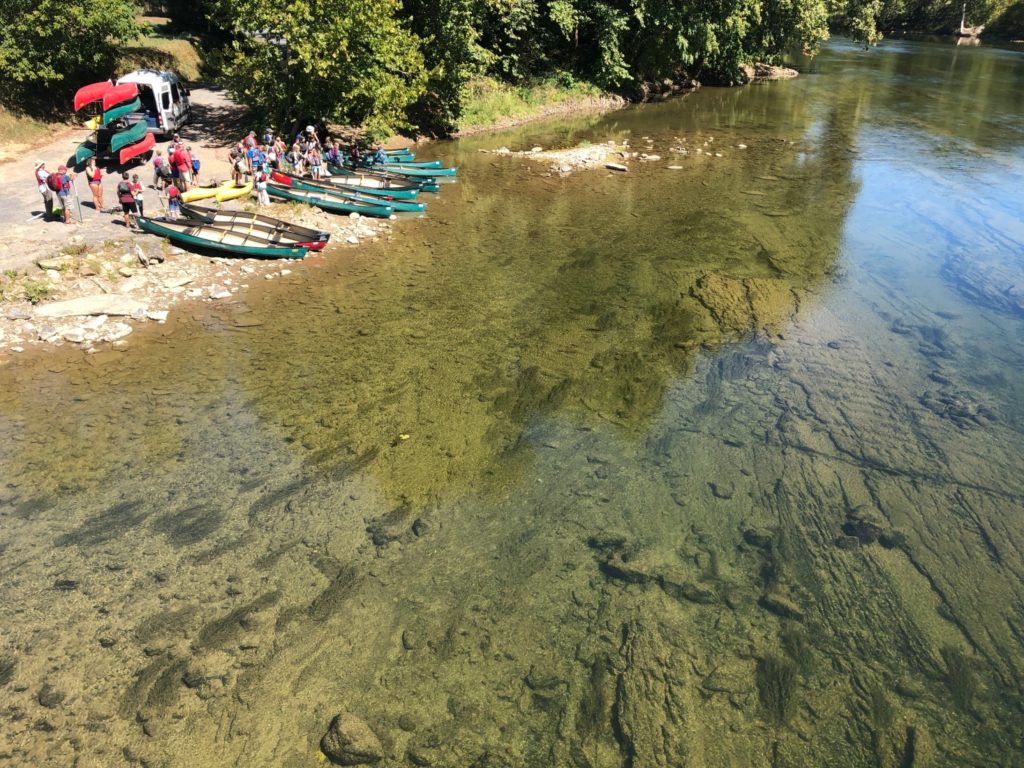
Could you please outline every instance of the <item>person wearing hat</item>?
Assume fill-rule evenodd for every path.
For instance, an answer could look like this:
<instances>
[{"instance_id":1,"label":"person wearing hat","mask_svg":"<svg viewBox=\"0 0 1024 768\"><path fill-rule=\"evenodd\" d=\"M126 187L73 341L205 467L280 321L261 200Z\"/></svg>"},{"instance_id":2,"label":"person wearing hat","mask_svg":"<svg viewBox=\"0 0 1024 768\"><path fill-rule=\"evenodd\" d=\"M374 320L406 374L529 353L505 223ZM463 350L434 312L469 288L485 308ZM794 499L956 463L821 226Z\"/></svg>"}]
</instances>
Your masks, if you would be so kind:
<instances>
[{"instance_id":1,"label":"person wearing hat","mask_svg":"<svg viewBox=\"0 0 1024 768\"><path fill-rule=\"evenodd\" d=\"M53 195L47 184L49 174L45 167L45 162L39 159L35 164L35 177L39 192L43 198L45 213L44 219L49 220L53 218Z\"/></svg>"}]
</instances>

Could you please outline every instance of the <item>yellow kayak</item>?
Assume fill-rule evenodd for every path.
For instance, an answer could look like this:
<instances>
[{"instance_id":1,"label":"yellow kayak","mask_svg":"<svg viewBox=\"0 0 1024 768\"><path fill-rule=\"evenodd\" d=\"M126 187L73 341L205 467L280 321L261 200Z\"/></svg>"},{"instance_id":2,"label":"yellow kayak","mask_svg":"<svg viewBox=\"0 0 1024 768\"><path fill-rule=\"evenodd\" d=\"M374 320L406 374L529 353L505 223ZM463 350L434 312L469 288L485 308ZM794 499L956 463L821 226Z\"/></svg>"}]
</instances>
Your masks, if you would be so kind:
<instances>
[{"instance_id":1,"label":"yellow kayak","mask_svg":"<svg viewBox=\"0 0 1024 768\"><path fill-rule=\"evenodd\" d=\"M218 202L222 202L238 198L250 194L253 188L253 184L251 181L239 186L234 186L233 182L230 185L226 183L216 191L215 197Z\"/></svg>"},{"instance_id":2,"label":"yellow kayak","mask_svg":"<svg viewBox=\"0 0 1024 768\"><path fill-rule=\"evenodd\" d=\"M84 123L84 127L89 130L93 131L97 129L101 126L102 122L102 117L98 115L91 118Z\"/></svg>"},{"instance_id":3,"label":"yellow kayak","mask_svg":"<svg viewBox=\"0 0 1024 768\"><path fill-rule=\"evenodd\" d=\"M233 181L229 181L222 182L218 185L200 186L193 187L181 194L181 201L188 203L214 197L223 189L233 187Z\"/></svg>"}]
</instances>

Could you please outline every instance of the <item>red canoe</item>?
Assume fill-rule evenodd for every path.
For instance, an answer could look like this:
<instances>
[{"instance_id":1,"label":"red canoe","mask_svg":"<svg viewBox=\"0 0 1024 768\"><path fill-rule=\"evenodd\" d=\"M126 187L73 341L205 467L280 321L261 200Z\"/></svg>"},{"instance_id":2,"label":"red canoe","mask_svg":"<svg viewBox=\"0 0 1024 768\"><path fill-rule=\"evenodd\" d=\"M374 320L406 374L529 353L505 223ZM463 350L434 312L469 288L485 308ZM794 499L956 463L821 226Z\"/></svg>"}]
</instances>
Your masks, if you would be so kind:
<instances>
[{"instance_id":1,"label":"red canoe","mask_svg":"<svg viewBox=\"0 0 1024 768\"><path fill-rule=\"evenodd\" d=\"M107 90L103 95L103 111L107 111L117 105L133 99L138 95L138 86L134 83L125 83L125 84L114 86Z\"/></svg>"},{"instance_id":2,"label":"red canoe","mask_svg":"<svg viewBox=\"0 0 1024 768\"><path fill-rule=\"evenodd\" d=\"M120 150L119 159L121 165L125 165L129 160L142 154L153 148L156 142L154 133L147 132L143 138L138 142L132 145L127 146Z\"/></svg>"},{"instance_id":3,"label":"red canoe","mask_svg":"<svg viewBox=\"0 0 1024 768\"><path fill-rule=\"evenodd\" d=\"M84 86L77 91L74 97L74 111L78 111L83 107L88 104L103 98L107 92L114 88L113 83L109 80L100 82Z\"/></svg>"}]
</instances>

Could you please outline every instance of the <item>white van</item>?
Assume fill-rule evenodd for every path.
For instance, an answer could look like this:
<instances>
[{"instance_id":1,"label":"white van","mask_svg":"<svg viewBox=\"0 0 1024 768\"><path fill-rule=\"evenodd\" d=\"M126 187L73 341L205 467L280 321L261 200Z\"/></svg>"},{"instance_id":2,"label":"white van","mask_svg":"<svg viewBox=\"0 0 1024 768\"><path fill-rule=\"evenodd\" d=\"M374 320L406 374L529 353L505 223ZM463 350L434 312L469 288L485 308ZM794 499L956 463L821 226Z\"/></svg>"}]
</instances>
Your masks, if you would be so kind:
<instances>
[{"instance_id":1,"label":"white van","mask_svg":"<svg viewBox=\"0 0 1024 768\"><path fill-rule=\"evenodd\" d=\"M117 80L117 84L134 83L138 85L143 109L142 115L147 123L149 131L161 136L171 135L191 119L191 108L188 89L174 72L146 69L130 72Z\"/></svg>"}]
</instances>

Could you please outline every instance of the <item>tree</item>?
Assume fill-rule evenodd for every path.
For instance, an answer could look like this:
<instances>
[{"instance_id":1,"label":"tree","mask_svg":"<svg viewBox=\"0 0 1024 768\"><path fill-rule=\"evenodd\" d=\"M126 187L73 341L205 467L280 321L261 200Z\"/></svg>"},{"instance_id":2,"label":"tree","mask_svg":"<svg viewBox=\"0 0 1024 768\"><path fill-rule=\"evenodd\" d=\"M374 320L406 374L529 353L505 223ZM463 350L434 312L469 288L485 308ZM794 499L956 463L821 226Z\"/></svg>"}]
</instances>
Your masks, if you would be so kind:
<instances>
[{"instance_id":1,"label":"tree","mask_svg":"<svg viewBox=\"0 0 1024 768\"><path fill-rule=\"evenodd\" d=\"M249 106L276 125L292 127L305 121L316 120L360 125L373 135L383 136L409 126L404 109L422 94L427 75L417 38L397 18L398 0L294 0L286 5L272 0L223 0L229 16L235 20L234 38L226 66L226 84L232 97Z\"/></svg>"},{"instance_id":2,"label":"tree","mask_svg":"<svg viewBox=\"0 0 1024 768\"><path fill-rule=\"evenodd\" d=\"M479 10L477 0L404 0L402 16L408 17L412 32L420 39L428 74L424 92L410 108L410 116L420 129L434 134L443 135L456 129L461 112L463 88L469 80L483 71L490 56L480 44L476 21Z\"/></svg>"},{"instance_id":3,"label":"tree","mask_svg":"<svg viewBox=\"0 0 1024 768\"><path fill-rule=\"evenodd\" d=\"M10 106L36 112L70 107L70 97L77 88L86 83L111 76L119 45L137 37L140 29L134 20L136 8L132 0L4 0L0 5L0 101Z\"/></svg>"}]
</instances>

